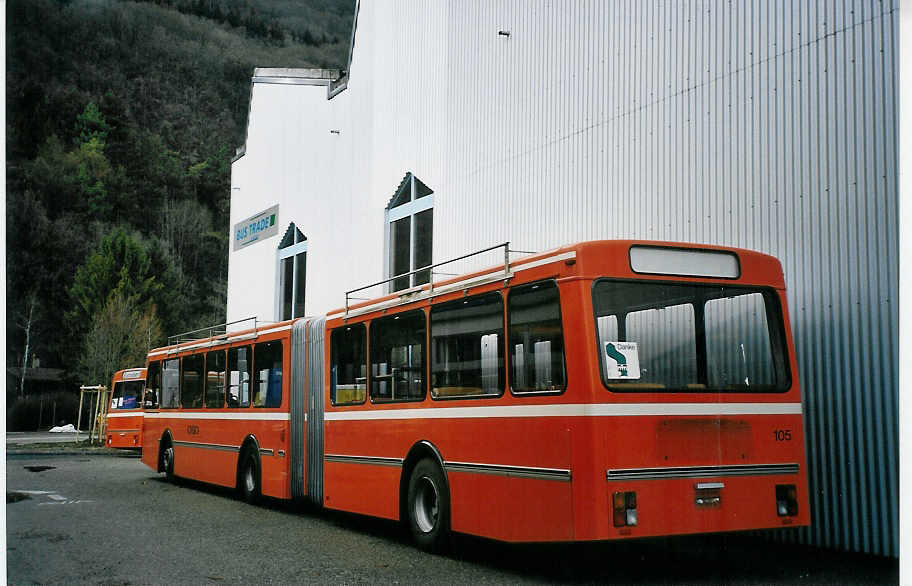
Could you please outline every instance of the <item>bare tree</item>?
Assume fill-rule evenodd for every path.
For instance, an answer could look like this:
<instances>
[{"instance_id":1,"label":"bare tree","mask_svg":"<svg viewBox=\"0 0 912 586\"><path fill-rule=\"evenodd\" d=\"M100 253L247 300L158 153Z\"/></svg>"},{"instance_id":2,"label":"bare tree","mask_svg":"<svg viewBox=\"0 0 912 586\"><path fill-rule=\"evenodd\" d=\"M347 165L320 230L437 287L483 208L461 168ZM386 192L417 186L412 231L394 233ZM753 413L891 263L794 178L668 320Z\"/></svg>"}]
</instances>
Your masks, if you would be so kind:
<instances>
[{"instance_id":1,"label":"bare tree","mask_svg":"<svg viewBox=\"0 0 912 586\"><path fill-rule=\"evenodd\" d=\"M31 337L32 327L36 319L36 310L38 306L38 300L37 293L33 291L27 296L26 307L27 314L23 316L19 324L25 331L25 341L21 377L20 376L19 395L21 399L24 395L24 388L31 344Z\"/></svg>"},{"instance_id":2,"label":"bare tree","mask_svg":"<svg viewBox=\"0 0 912 586\"><path fill-rule=\"evenodd\" d=\"M154 305L142 310L134 301L119 292L115 292L93 319L89 331L84 340L84 351L79 363L78 373L84 381L106 385L115 371L144 364L146 355L152 344L161 338L161 326L156 314Z\"/></svg>"}]
</instances>

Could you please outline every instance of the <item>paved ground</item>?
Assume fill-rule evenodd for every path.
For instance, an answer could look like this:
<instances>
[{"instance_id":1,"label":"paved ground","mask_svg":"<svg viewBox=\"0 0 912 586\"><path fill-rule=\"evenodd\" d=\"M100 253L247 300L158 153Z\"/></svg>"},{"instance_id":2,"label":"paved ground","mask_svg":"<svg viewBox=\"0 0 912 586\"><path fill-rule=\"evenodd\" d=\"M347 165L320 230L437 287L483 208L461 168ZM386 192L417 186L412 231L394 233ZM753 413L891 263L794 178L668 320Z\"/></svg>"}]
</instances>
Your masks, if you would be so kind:
<instances>
[{"instance_id":1,"label":"paved ground","mask_svg":"<svg viewBox=\"0 0 912 586\"><path fill-rule=\"evenodd\" d=\"M74 432L63 432L59 433L43 432L7 432L6 437L7 446L11 447L35 444L52 443L76 443L77 434ZM79 440L84 440L89 437L87 432L78 433Z\"/></svg>"},{"instance_id":2,"label":"paved ground","mask_svg":"<svg viewBox=\"0 0 912 586\"><path fill-rule=\"evenodd\" d=\"M443 557L416 551L397 524L276 503L253 507L240 503L231 492L191 483L169 484L140 463L136 456L60 455L35 456L11 453L7 461L7 506L8 572L9 584L190 584L401 583L405 584L596 583L637 584L898 584L897 561L771 543L748 536L670 539L613 544L515 546L464 537L457 539L453 552Z\"/></svg>"}]
</instances>

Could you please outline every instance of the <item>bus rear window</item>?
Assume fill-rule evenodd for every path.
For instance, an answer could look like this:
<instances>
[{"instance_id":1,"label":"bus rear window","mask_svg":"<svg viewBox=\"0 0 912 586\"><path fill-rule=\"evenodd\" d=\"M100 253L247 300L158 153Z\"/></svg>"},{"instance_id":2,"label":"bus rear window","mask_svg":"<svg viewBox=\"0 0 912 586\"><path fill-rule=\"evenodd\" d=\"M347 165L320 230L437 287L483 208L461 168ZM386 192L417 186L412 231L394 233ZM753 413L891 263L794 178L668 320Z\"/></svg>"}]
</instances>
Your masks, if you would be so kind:
<instances>
[{"instance_id":1,"label":"bus rear window","mask_svg":"<svg viewBox=\"0 0 912 586\"><path fill-rule=\"evenodd\" d=\"M788 390L790 383L786 357L784 332L778 299L771 290L745 287L600 280L594 285L593 296L602 380L609 389L617 391L665 391L696 392L705 391L764 392Z\"/></svg>"},{"instance_id":2,"label":"bus rear window","mask_svg":"<svg viewBox=\"0 0 912 586\"><path fill-rule=\"evenodd\" d=\"M141 400L144 385L144 381L137 380L131 381L123 381L115 383L112 396L111 409L135 409L141 407Z\"/></svg>"}]
</instances>

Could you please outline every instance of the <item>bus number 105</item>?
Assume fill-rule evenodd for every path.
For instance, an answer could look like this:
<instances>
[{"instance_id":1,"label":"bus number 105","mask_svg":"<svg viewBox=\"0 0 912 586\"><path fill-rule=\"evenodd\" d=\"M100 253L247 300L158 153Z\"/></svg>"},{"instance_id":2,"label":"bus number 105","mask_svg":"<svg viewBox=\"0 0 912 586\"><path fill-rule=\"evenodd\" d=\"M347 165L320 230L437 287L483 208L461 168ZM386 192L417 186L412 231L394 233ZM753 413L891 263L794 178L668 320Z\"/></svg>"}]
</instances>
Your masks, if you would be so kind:
<instances>
[{"instance_id":1,"label":"bus number 105","mask_svg":"<svg viewBox=\"0 0 912 586\"><path fill-rule=\"evenodd\" d=\"M775 441L779 442L786 441L791 441L792 437L790 428L783 430L774 430Z\"/></svg>"}]
</instances>

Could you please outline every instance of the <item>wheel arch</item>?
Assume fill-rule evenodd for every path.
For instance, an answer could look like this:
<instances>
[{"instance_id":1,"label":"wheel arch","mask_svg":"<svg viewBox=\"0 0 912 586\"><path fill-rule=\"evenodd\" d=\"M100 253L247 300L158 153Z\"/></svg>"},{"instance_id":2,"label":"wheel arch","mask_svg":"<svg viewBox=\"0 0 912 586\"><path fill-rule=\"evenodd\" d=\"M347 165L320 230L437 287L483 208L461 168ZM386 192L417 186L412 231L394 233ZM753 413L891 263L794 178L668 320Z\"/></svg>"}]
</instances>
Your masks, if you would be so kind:
<instances>
[{"instance_id":1,"label":"wheel arch","mask_svg":"<svg viewBox=\"0 0 912 586\"><path fill-rule=\"evenodd\" d=\"M427 440L422 440L417 442L412 446L402 464L402 471L400 476L399 493L399 518L401 522L408 522L408 502L409 478L412 471L419 461L425 458L429 458L437 463L442 473L447 494L450 494L449 482L446 469L443 458L439 450L434 444Z\"/></svg>"}]
</instances>

